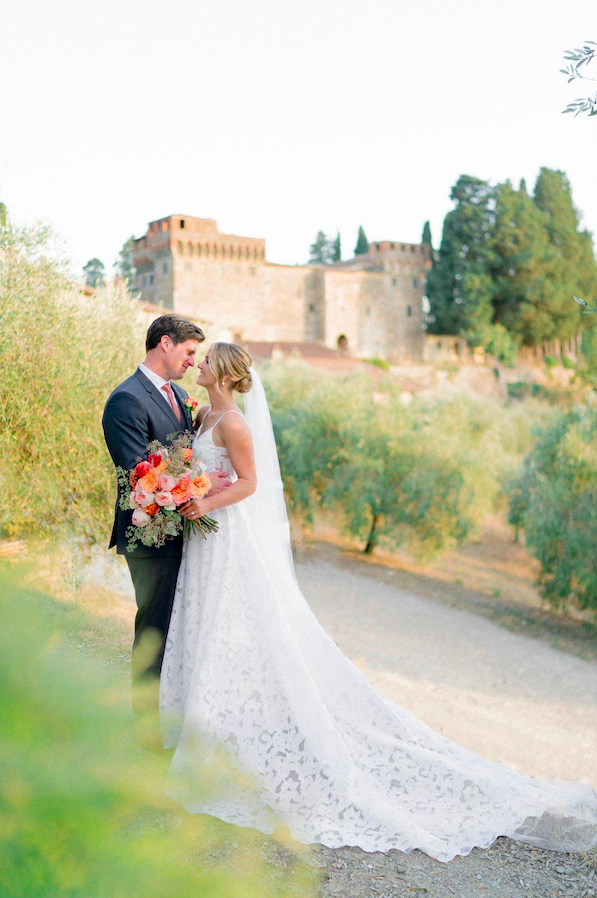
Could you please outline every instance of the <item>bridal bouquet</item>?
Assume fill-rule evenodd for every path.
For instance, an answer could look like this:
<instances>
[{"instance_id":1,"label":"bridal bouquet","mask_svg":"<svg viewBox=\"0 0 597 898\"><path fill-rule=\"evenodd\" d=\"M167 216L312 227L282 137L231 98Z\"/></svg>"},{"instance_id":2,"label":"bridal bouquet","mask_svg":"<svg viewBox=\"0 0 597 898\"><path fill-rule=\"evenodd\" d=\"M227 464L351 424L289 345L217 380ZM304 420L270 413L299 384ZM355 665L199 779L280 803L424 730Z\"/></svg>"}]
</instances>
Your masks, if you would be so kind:
<instances>
[{"instance_id":1,"label":"bridal bouquet","mask_svg":"<svg viewBox=\"0 0 597 898\"><path fill-rule=\"evenodd\" d=\"M193 498L203 498L211 488L211 481L202 464L193 453L191 447L193 436L187 433L180 436L167 447L155 441L149 444L147 460L142 460L130 471L118 467L117 473L120 490L119 506L122 510L133 509L132 524L126 531L128 551L133 551L139 541L146 546L162 547L168 538L178 536L182 531L186 537L197 531L205 539L210 532L219 530L216 521L206 516L191 520L184 518L176 509Z\"/></svg>"}]
</instances>

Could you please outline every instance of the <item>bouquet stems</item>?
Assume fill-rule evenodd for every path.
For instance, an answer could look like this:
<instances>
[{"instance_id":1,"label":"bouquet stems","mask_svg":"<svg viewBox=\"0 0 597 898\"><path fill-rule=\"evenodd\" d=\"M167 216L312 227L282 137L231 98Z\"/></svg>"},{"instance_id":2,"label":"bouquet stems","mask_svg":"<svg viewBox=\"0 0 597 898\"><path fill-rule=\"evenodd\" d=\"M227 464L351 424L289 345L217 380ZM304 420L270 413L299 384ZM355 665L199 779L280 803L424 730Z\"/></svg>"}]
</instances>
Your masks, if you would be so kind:
<instances>
[{"instance_id":1,"label":"bouquet stems","mask_svg":"<svg viewBox=\"0 0 597 898\"><path fill-rule=\"evenodd\" d=\"M197 519L184 519L184 537L188 539L195 533L199 533L203 539L207 539L207 534L211 532L217 532L219 528L217 522L213 519L207 516L204 516Z\"/></svg>"}]
</instances>

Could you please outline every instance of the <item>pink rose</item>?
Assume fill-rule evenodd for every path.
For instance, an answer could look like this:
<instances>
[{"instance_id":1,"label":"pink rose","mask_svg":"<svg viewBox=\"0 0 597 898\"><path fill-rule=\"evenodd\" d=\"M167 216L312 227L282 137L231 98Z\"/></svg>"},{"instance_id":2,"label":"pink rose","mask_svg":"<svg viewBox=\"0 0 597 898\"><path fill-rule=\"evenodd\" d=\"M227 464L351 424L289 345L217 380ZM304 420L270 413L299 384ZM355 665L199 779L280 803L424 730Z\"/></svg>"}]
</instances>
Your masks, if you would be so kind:
<instances>
[{"instance_id":1,"label":"pink rose","mask_svg":"<svg viewBox=\"0 0 597 898\"><path fill-rule=\"evenodd\" d=\"M166 474L162 474L159 478L158 483L158 489L161 491L171 492L176 484L176 480L171 476Z\"/></svg>"},{"instance_id":2,"label":"pink rose","mask_svg":"<svg viewBox=\"0 0 597 898\"><path fill-rule=\"evenodd\" d=\"M137 504L142 507L145 507L154 503L155 501L155 493L146 491L142 489L136 489L134 495Z\"/></svg>"},{"instance_id":3,"label":"pink rose","mask_svg":"<svg viewBox=\"0 0 597 898\"><path fill-rule=\"evenodd\" d=\"M135 509L139 507L137 500L136 502L135 494L133 491L130 495L129 500L129 506L131 509Z\"/></svg>"},{"instance_id":4,"label":"pink rose","mask_svg":"<svg viewBox=\"0 0 597 898\"><path fill-rule=\"evenodd\" d=\"M133 513L132 518L133 524L139 527L142 527L148 524L151 518L142 508L137 508Z\"/></svg>"},{"instance_id":5,"label":"pink rose","mask_svg":"<svg viewBox=\"0 0 597 898\"><path fill-rule=\"evenodd\" d=\"M176 506L171 492L163 490L165 491L158 491L155 495L155 501L159 506L163 507L168 510L175 510Z\"/></svg>"}]
</instances>

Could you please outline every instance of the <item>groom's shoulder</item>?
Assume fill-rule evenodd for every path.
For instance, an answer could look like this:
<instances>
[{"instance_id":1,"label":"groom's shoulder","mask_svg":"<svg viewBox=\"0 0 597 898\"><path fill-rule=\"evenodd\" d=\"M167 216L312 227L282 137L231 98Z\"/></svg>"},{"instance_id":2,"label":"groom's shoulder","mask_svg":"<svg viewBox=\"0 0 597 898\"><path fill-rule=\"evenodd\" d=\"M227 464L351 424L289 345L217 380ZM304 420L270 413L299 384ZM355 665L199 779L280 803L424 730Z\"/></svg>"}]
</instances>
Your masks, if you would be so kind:
<instances>
[{"instance_id":1,"label":"groom's shoulder","mask_svg":"<svg viewBox=\"0 0 597 898\"><path fill-rule=\"evenodd\" d=\"M143 399L145 390L136 372L135 372L115 388L110 395L105 406L107 406L116 401L125 397Z\"/></svg>"}]
</instances>

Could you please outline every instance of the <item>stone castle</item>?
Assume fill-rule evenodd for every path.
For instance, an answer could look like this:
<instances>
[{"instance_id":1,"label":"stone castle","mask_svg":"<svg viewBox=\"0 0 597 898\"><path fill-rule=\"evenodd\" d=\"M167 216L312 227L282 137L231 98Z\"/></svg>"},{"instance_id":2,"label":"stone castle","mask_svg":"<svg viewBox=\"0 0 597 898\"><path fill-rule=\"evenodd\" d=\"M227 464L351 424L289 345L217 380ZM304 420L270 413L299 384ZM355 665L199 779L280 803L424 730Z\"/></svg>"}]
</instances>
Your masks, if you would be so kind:
<instances>
[{"instance_id":1,"label":"stone castle","mask_svg":"<svg viewBox=\"0 0 597 898\"><path fill-rule=\"evenodd\" d=\"M283 265L266 261L265 239L222 234L214 220L175 214L150 223L146 235L134 241L133 259L136 270L136 286L143 301L196 318L205 325L208 339L223 339L241 343L251 341L318 343L361 358L378 357L400 362L421 360L424 340L422 302L431 255L431 246L387 241L370 243L368 254L332 264Z\"/></svg>"}]
</instances>

